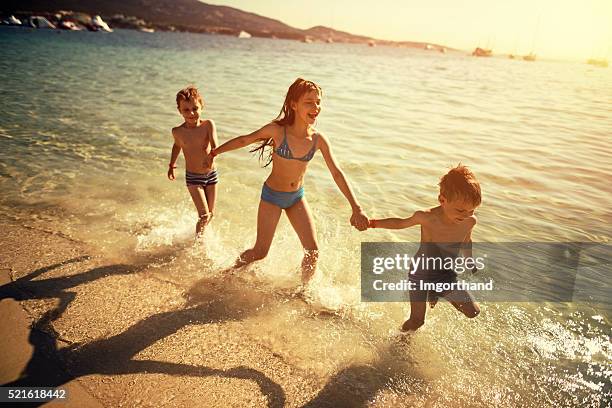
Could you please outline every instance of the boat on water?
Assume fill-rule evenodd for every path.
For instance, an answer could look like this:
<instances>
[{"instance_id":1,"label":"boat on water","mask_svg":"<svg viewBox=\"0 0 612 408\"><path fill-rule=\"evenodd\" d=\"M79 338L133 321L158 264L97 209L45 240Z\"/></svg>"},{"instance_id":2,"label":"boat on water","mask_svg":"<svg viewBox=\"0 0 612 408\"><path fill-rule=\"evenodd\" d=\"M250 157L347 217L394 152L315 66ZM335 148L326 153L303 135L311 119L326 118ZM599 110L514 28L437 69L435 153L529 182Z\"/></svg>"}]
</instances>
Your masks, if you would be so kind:
<instances>
[{"instance_id":1,"label":"boat on water","mask_svg":"<svg viewBox=\"0 0 612 408\"><path fill-rule=\"evenodd\" d=\"M106 22L102 19L100 15L95 15L91 20L91 27L93 28L93 32L94 31L114 32L113 31Z\"/></svg>"},{"instance_id":2,"label":"boat on water","mask_svg":"<svg viewBox=\"0 0 612 408\"><path fill-rule=\"evenodd\" d=\"M608 67L608 61L605 59L594 59L592 58L587 60L587 64L599 67Z\"/></svg>"},{"instance_id":3,"label":"boat on water","mask_svg":"<svg viewBox=\"0 0 612 408\"><path fill-rule=\"evenodd\" d=\"M523 60L528 61L535 61L536 59L536 55L534 53L530 53L530 54L523 56Z\"/></svg>"},{"instance_id":4,"label":"boat on water","mask_svg":"<svg viewBox=\"0 0 612 408\"><path fill-rule=\"evenodd\" d=\"M29 18L28 25L34 28L55 29L56 27L55 25L45 18L46 17L34 15Z\"/></svg>"},{"instance_id":5,"label":"boat on water","mask_svg":"<svg viewBox=\"0 0 612 408\"><path fill-rule=\"evenodd\" d=\"M533 52L536 48L536 42L537 36L539 29L541 17L541 14L538 18L536 26L533 35L531 50L529 54L522 57L523 60L531 62L536 61L536 54Z\"/></svg>"},{"instance_id":6,"label":"boat on water","mask_svg":"<svg viewBox=\"0 0 612 408\"><path fill-rule=\"evenodd\" d=\"M21 20L17 19L15 16L11 15L7 18L8 19L2 20L1 24L4 25L17 26L21 26L22 24Z\"/></svg>"},{"instance_id":7,"label":"boat on water","mask_svg":"<svg viewBox=\"0 0 612 408\"><path fill-rule=\"evenodd\" d=\"M83 29L73 21L69 20L63 20L57 23L57 28L70 31L80 31Z\"/></svg>"},{"instance_id":8,"label":"boat on water","mask_svg":"<svg viewBox=\"0 0 612 408\"><path fill-rule=\"evenodd\" d=\"M242 30L238 35L238 38L251 38L252 36L251 34L247 32Z\"/></svg>"},{"instance_id":9,"label":"boat on water","mask_svg":"<svg viewBox=\"0 0 612 408\"><path fill-rule=\"evenodd\" d=\"M139 31L149 33L153 33L156 31L152 28L142 27L139 29Z\"/></svg>"},{"instance_id":10,"label":"boat on water","mask_svg":"<svg viewBox=\"0 0 612 408\"><path fill-rule=\"evenodd\" d=\"M490 49L485 49L478 47L472 52L472 56L483 57L491 57L492 55L492 50Z\"/></svg>"}]
</instances>

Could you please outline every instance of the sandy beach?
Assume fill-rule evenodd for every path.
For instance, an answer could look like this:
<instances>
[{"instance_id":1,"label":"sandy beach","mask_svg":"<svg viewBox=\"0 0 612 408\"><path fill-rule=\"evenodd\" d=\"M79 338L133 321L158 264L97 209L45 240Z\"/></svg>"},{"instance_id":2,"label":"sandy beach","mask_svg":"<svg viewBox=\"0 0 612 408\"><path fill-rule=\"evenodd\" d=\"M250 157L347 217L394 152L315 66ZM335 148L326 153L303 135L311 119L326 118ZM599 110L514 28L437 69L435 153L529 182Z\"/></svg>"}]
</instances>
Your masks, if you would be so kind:
<instances>
[{"instance_id":1,"label":"sandy beach","mask_svg":"<svg viewBox=\"0 0 612 408\"><path fill-rule=\"evenodd\" d=\"M243 329L236 322L276 299L256 291L247 294L233 287L218 290L213 282L197 282L187 294L175 282L159 279L150 270L164 263L163 258L131 264L115 264L92 254L85 244L54 233L3 221L2 257L1 315L3 331L1 351L3 363L0 377L4 386L54 386L69 390L69 402L60 406L176 406L289 407L358 406L370 399L388 378L374 368L358 365L330 376L319 376L293 365ZM297 313L309 314L307 307L296 307ZM153 287L157 297L145 296Z\"/></svg>"}]
</instances>

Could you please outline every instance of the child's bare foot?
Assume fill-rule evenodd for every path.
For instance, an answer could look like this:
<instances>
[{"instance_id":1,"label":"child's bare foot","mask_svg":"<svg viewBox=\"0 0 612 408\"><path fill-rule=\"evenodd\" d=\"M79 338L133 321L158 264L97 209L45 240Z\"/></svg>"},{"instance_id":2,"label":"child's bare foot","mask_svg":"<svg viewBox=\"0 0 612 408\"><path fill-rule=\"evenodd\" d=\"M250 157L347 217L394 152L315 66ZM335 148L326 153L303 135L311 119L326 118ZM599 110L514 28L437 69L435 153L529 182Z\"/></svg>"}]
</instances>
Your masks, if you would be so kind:
<instances>
[{"instance_id":1,"label":"child's bare foot","mask_svg":"<svg viewBox=\"0 0 612 408\"><path fill-rule=\"evenodd\" d=\"M424 321L417 322L410 319L407 319L403 324L401 330L405 332L414 332L424 324Z\"/></svg>"},{"instance_id":2,"label":"child's bare foot","mask_svg":"<svg viewBox=\"0 0 612 408\"><path fill-rule=\"evenodd\" d=\"M290 295L293 297L297 297L302 295L305 289L304 285L302 284L301 284L296 287L292 289L291 288Z\"/></svg>"},{"instance_id":3,"label":"child's bare foot","mask_svg":"<svg viewBox=\"0 0 612 408\"><path fill-rule=\"evenodd\" d=\"M317 300L313 293L312 287L306 283L307 284L302 284L297 287L293 292L291 296L296 299L300 300L308 305L315 307L318 309L332 310L320 304L320 300Z\"/></svg>"},{"instance_id":4,"label":"child's bare foot","mask_svg":"<svg viewBox=\"0 0 612 408\"><path fill-rule=\"evenodd\" d=\"M295 298L299 299L305 302L305 303L309 303L313 299L312 298L308 290L308 286L304 284L301 284L295 288L292 292L291 296Z\"/></svg>"},{"instance_id":5,"label":"child's bare foot","mask_svg":"<svg viewBox=\"0 0 612 408\"><path fill-rule=\"evenodd\" d=\"M204 214L199 217L199 222L204 226L208 225L212 219L213 215L212 211Z\"/></svg>"},{"instance_id":6,"label":"child's bare foot","mask_svg":"<svg viewBox=\"0 0 612 408\"><path fill-rule=\"evenodd\" d=\"M212 220L214 215L213 212L210 212L205 215L206 219L205 221L205 225L208 225Z\"/></svg>"},{"instance_id":7,"label":"child's bare foot","mask_svg":"<svg viewBox=\"0 0 612 408\"><path fill-rule=\"evenodd\" d=\"M406 349L405 347L409 345L412 337L413 331L408 331L398 330L397 332L393 333L391 339L390 344L390 348L389 350L395 358L399 358L403 355L405 355Z\"/></svg>"},{"instance_id":8,"label":"child's bare foot","mask_svg":"<svg viewBox=\"0 0 612 408\"><path fill-rule=\"evenodd\" d=\"M199 216L198 220L196 224L196 238L198 238L203 235L204 229L210 222L212 218L212 212L208 212Z\"/></svg>"}]
</instances>

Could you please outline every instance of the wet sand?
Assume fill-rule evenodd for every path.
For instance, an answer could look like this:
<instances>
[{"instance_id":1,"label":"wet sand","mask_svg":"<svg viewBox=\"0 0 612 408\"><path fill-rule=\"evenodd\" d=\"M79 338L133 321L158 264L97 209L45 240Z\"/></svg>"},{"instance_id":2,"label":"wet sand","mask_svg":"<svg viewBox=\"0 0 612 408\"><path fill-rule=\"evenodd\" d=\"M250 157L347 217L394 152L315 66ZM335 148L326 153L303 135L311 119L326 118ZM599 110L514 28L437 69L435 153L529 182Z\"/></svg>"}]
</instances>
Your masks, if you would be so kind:
<instances>
[{"instance_id":1,"label":"wet sand","mask_svg":"<svg viewBox=\"0 0 612 408\"><path fill-rule=\"evenodd\" d=\"M155 273L168 261L168 256L136 260L132 263L117 263L95 255L85 244L49 231L44 231L2 220L1 297L2 341L0 359L4 362L0 374L3 386L49 386L69 388L71 406L120 406L285 407L362 406L368 404L386 381L377 368L359 364L338 372L325 374L291 362L240 324L241 320L276 301L270 293L250 291L247 296L240 286L207 280L197 282L188 289Z\"/></svg>"}]
</instances>

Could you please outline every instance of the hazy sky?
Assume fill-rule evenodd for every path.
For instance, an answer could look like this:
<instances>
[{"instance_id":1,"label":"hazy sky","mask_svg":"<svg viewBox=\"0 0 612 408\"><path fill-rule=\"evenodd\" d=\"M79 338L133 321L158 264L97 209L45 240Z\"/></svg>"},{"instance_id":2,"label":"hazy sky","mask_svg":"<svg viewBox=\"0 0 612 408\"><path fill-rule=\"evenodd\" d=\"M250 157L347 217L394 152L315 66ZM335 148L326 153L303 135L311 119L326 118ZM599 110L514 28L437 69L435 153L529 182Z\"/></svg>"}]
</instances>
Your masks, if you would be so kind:
<instances>
[{"instance_id":1,"label":"hazy sky","mask_svg":"<svg viewBox=\"0 0 612 408\"><path fill-rule=\"evenodd\" d=\"M316 25L329 26L336 29L383 39L396 40L410 40L437 43L456 48L470 50L477 46L493 48L495 53L511 53L526 54L533 50L539 57L581 59L592 57L612 57L612 0L424 0L420 1L406 0L299 0L220 0L204 2L230 6L280 20L289 25L299 28L309 28Z\"/></svg>"}]
</instances>

